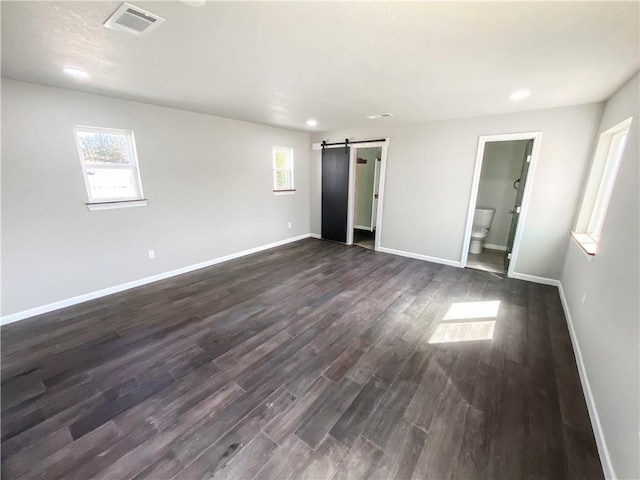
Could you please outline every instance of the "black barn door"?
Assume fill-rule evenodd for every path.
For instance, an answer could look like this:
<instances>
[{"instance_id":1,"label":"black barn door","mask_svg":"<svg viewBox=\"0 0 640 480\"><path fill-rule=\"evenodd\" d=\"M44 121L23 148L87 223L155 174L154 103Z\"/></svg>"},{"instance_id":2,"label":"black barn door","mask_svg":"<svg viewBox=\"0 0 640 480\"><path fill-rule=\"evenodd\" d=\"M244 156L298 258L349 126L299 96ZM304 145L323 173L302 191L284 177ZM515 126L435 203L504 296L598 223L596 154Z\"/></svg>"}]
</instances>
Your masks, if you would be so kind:
<instances>
[{"instance_id":1,"label":"black barn door","mask_svg":"<svg viewBox=\"0 0 640 480\"><path fill-rule=\"evenodd\" d=\"M337 147L339 148L323 148L322 153L322 238L339 242L346 243L347 239L348 186L349 182L349 148Z\"/></svg>"}]
</instances>

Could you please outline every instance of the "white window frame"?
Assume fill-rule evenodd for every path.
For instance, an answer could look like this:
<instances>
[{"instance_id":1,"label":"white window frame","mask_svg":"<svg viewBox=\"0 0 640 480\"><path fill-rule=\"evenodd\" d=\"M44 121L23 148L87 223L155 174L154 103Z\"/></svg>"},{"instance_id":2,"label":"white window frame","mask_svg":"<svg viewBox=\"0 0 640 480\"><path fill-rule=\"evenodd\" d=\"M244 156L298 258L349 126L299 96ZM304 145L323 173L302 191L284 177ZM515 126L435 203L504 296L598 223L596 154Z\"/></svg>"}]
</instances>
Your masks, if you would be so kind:
<instances>
[{"instance_id":1,"label":"white window frame","mask_svg":"<svg viewBox=\"0 0 640 480\"><path fill-rule=\"evenodd\" d=\"M273 186L273 194L291 194L295 193L294 172L294 152L292 147L286 147L272 146ZM280 168L276 167L276 154L278 151L286 153L289 159L289 168ZM287 171L288 173L289 183L288 188L278 188L277 181L277 173L280 171Z\"/></svg>"},{"instance_id":2,"label":"white window frame","mask_svg":"<svg viewBox=\"0 0 640 480\"><path fill-rule=\"evenodd\" d=\"M598 245L616 180L619 168L625 149L632 120L630 117L600 135L587 185L585 191L576 228L572 233L573 237L588 255L592 256L597 253Z\"/></svg>"},{"instance_id":3,"label":"white window frame","mask_svg":"<svg viewBox=\"0 0 640 480\"><path fill-rule=\"evenodd\" d=\"M141 181L134 132L130 130L85 126L77 125L73 128L87 194L88 201L86 204L89 210L101 210L115 208L132 207L143 206L147 205L147 200L144 198ZM102 164L98 166L94 164L84 161L81 142L80 143L79 133L95 133L116 134L126 136L129 152L130 164L126 165L110 164ZM124 198L120 197L115 198L103 197L97 198L93 196L88 178L88 171L96 168L105 169L118 169L131 171L133 175L136 195Z\"/></svg>"},{"instance_id":4,"label":"white window frame","mask_svg":"<svg viewBox=\"0 0 640 480\"><path fill-rule=\"evenodd\" d=\"M599 239L611 196L612 194L623 153L625 148L629 130L627 129L615 132L611 137L605 167L600 184L586 233L597 243Z\"/></svg>"}]
</instances>

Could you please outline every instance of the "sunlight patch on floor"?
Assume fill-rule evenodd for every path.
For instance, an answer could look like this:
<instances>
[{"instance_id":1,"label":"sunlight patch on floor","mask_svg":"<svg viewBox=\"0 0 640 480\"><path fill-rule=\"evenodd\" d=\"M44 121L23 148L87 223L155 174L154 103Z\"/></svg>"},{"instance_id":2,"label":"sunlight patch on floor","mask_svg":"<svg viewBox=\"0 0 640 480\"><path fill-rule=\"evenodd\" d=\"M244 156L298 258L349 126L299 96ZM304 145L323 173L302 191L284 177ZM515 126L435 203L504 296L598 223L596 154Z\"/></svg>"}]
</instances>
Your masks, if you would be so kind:
<instances>
[{"instance_id":1,"label":"sunlight patch on floor","mask_svg":"<svg viewBox=\"0 0 640 480\"><path fill-rule=\"evenodd\" d=\"M431 344L457 342L484 340L489 340L493 339L495 324L495 320L488 320L486 321L465 322L453 323L447 323L439 324L427 343Z\"/></svg>"},{"instance_id":2,"label":"sunlight patch on floor","mask_svg":"<svg viewBox=\"0 0 640 480\"><path fill-rule=\"evenodd\" d=\"M452 303L442 320L456 320L465 319L486 318L497 317L500 304L500 300L494 301L464 302L456 302Z\"/></svg>"}]
</instances>

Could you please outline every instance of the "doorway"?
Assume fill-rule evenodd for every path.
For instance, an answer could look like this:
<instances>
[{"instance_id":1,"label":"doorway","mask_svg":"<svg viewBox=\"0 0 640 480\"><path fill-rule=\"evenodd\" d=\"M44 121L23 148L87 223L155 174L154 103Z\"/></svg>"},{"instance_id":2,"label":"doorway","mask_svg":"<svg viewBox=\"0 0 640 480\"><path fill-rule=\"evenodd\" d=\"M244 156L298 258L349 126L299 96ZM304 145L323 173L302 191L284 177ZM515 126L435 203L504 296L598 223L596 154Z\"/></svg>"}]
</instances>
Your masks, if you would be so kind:
<instances>
[{"instance_id":1,"label":"doorway","mask_svg":"<svg viewBox=\"0 0 640 480\"><path fill-rule=\"evenodd\" d=\"M376 217L379 194L379 178L382 155L382 147L361 147L355 149L355 169L353 213L353 244L371 250L375 250L376 224Z\"/></svg>"},{"instance_id":2,"label":"doorway","mask_svg":"<svg viewBox=\"0 0 640 480\"><path fill-rule=\"evenodd\" d=\"M322 200L321 221L322 227L321 238L379 251L382 226L382 216L384 185L388 139L381 140L328 143L317 144L317 148L322 150Z\"/></svg>"},{"instance_id":3,"label":"doorway","mask_svg":"<svg viewBox=\"0 0 640 480\"><path fill-rule=\"evenodd\" d=\"M541 132L534 133L486 136L480 138L463 251L461 262L463 266L510 276L517 256L533 174Z\"/></svg>"}]
</instances>

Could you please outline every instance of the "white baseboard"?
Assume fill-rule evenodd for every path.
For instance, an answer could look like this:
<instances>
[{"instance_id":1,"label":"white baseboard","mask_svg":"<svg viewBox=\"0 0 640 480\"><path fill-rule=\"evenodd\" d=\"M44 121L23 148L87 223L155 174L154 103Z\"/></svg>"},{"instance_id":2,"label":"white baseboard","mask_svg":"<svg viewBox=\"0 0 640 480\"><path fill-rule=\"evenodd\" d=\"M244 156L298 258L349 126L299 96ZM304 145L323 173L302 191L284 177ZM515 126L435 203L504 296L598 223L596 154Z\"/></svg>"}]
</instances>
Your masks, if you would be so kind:
<instances>
[{"instance_id":1,"label":"white baseboard","mask_svg":"<svg viewBox=\"0 0 640 480\"><path fill-rule=\"evenodd\" d=\"M356 225L354 225L354 229L364 230L372 232L372 228L368 226Z\"/></svg>"},{"instance_id":2,"label":"white baseboard","mask_svg":"<svg viewBox=\"0 0 640 480\"><path fill-rule=\"evenodd\" d=\"M435 257L433 257L404 251L387 248L381 246L378 251L420 260L457 267L461 267L461 263L457 261Z\"/></svg>"},{"instance_id":3,"label":"white baseboard","mask_svg":"<svg viewBox=\"0 0 640 480\"><path fill-rule=\"evenodd\" d=\"M320 234L308 233L217 258L122 284L33 308L4 316L0 318L0 326L35 316L147 284L221 263L244 256L307 238L321 238ZM575 331L572 318L562 284L559 280L518 273L514 272L511 277L536 283L554 286L558 287L562 306L564 311L573 348L580 378L591 422L594 429L594 434L606 479L617 479L611 460L588 378L579 343ZM411 258L457 267L461 266L460 262L382 247L378 251Z\"/></svg>"},{"instance_id":4,"label":"white baseboard","mask_svg":"<svg viewBox=\"0 0 640 480\"><path fill-rule=\"evenodd\" d=\"M318 239L322 239L321 235L319 234L314 233L310 233L309 236L309 237Z\"/></svg>"},{"instance_id":5,"label":"white baseboard","mask_svg":"<svg viewBox=\"0 0 640 480\"><path fill-rule=\"evenodd\" d=\"M542 277L514 272L510 276L510 278L518 279L540 284L549 285L553 286L560 287L560 281L558 280L545 277Z\"/></svg>"},{"instance_id":6,"label":"white baseboard","mask_svg":"<svg viewBox=\"0 0 640 480\"><path fill-rule=\"evenodd\" d=\"M562 305L566 319L571 341L575 356L581 383L593 429L596 442L604 473L607 479L613 479L617 478L611 460L595 403L586 371L580 347L573 324L573 320L571 315L562 284L559 280L518 273L514 272L510 277L518 279L546 285L556 286L558 288Z\"/></svg>"},{"instance_id":7,"label":"white baseboard","mask_svg":"<svg viewBox=\"0 0 640 480\"><path fill-rule=\"evenodd\" d=\"M490 244L485 243L484 246L486 248L494 250L504 251L508 250L506 246Z\"/></svg>"},{"instance_id":8,"label":"white baseboard","mask_svg":"<svg viewBox=\"0 0 640 480\"><path fill-rule=\"evenodd\" d=\"M594 430L594 434L605 478L610 479L616 479L617 477L611 459L602 428L597 409L588 378L579 343L575 331L567 300L561 282L557 281L562 305L565 315L578 369L579 375L587 406L592 426Z\"/></svg>"},{"instance_id":9,"label":"white baseboard","mask_svg":"<svg viewBox=\"0 0 640 480\"><path fill-rule=\"evenodd\" d=\"M103 289L44 305L7 315L0 317L0 325L4 325L35 316L109 295L140 286L214 265L272 248L314 236L315 234L308 233L257 247L199 263L162 273Z\"/></svg>"}]
</instances>

